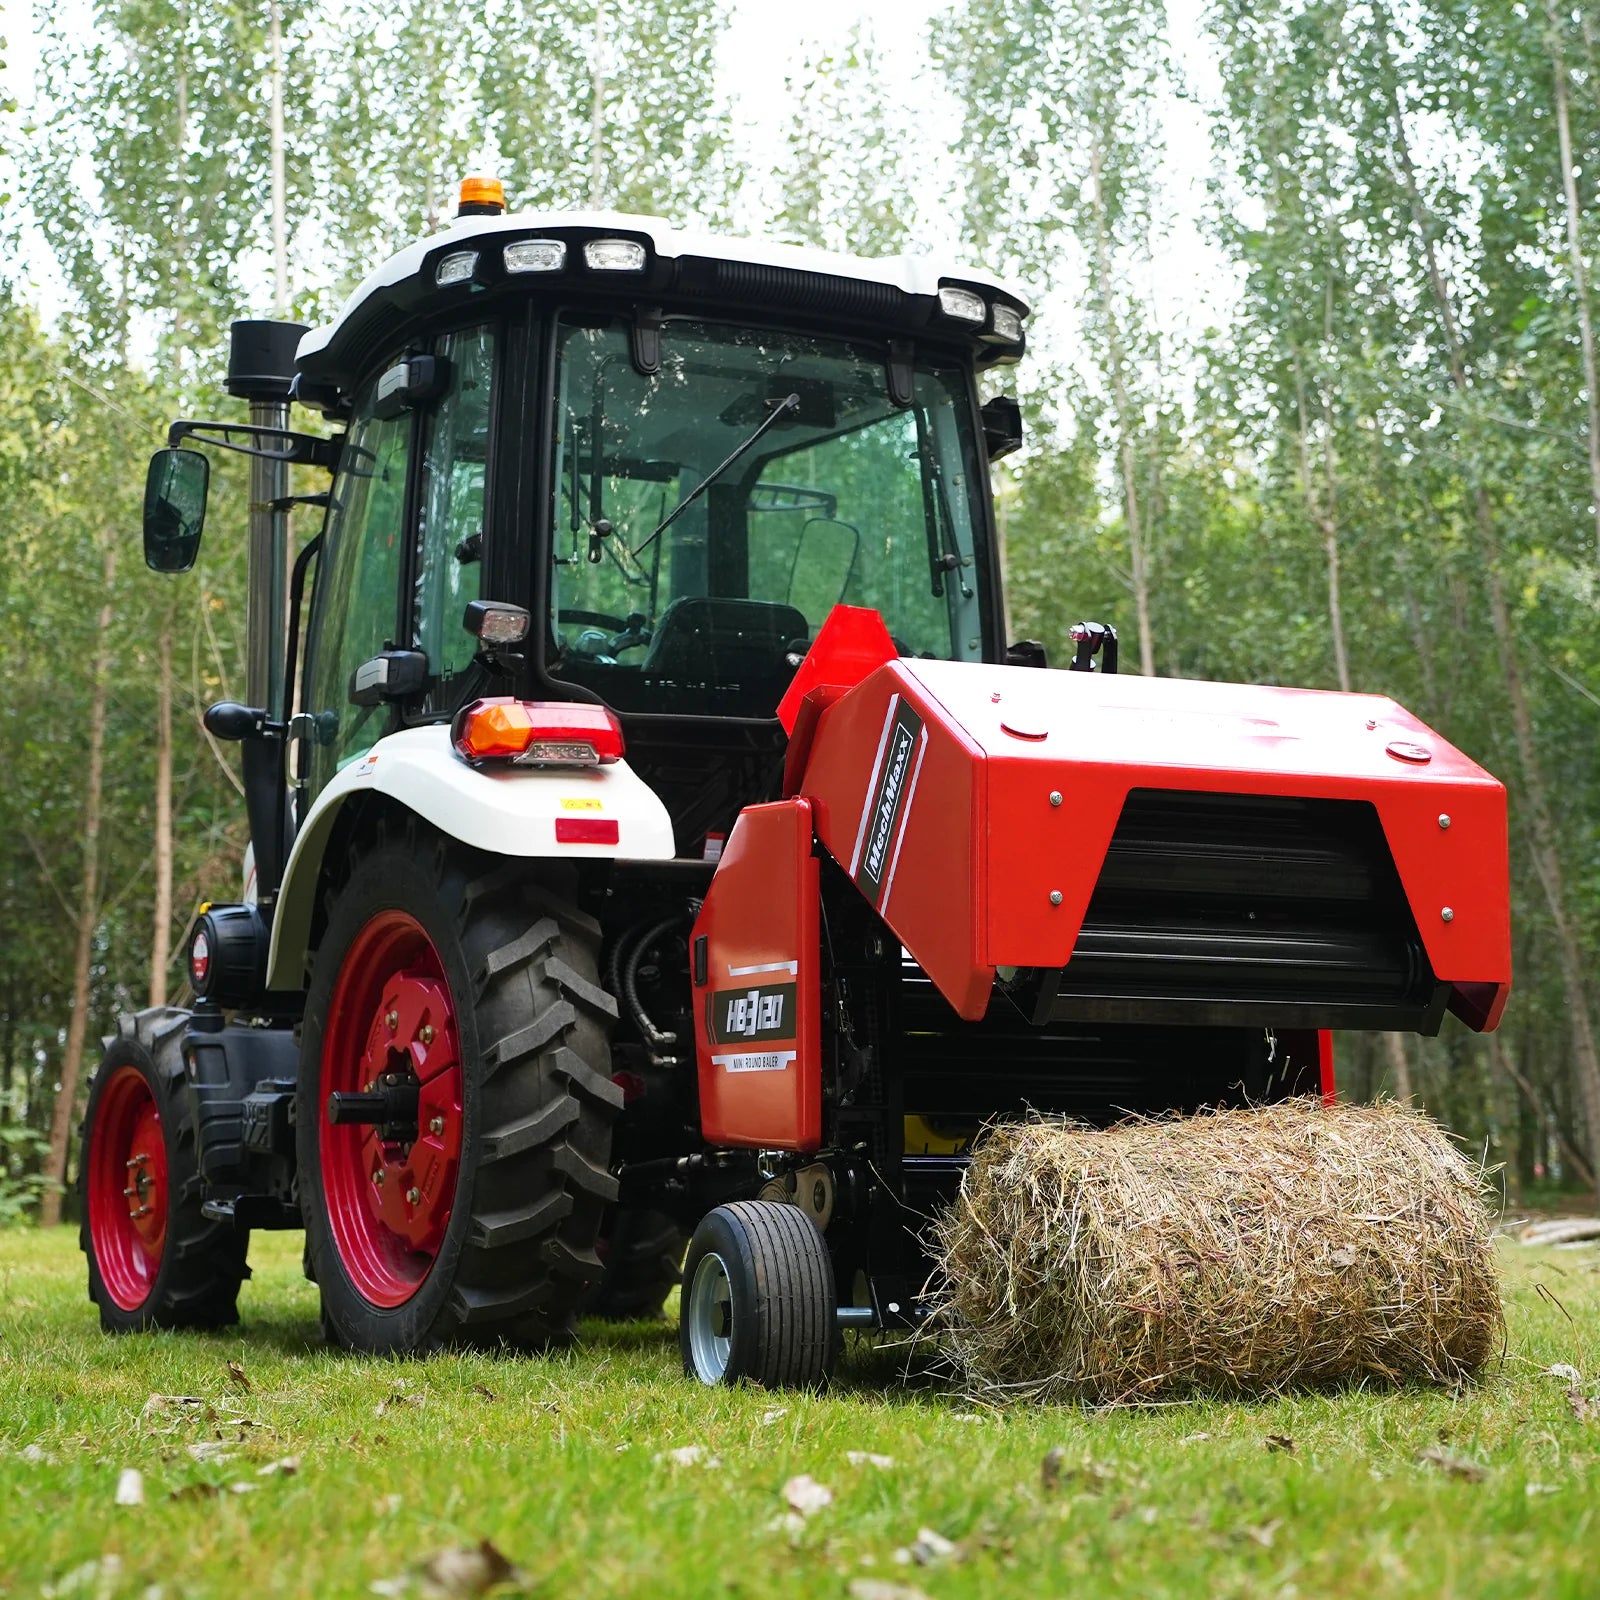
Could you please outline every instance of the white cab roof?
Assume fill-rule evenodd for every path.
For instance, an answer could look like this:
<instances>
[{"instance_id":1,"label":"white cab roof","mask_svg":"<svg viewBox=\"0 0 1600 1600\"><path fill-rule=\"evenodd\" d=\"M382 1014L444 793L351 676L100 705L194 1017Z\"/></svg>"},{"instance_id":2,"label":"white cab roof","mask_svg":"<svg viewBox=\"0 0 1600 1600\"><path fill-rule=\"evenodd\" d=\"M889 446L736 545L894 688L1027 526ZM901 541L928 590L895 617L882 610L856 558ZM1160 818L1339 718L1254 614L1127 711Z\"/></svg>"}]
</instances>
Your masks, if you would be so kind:
<instances>
[{"instance_id":1,"label":"white cab roof","mask_svg":"<svg viewBox=\"0 0 1600 1600\"><path fill-rule=\"evenodd\" d=\"M342 328L374 294L417 275L429 255L451 245L470 246L509 232L517 235L571 229L614 231L649 238L657 258L696 258L762 265L890 286L910 295L934 296L942 282L953 281L999 292L1029 310L1029 301L1015 284L957 261L905 255L873 259L766 241L677 229L660 218L607 211L547 211L461 217L448 228L411 244L370 273L331 322L307 331L297 347L300 360L328 348Z\"/></svg>"}]
</instances>

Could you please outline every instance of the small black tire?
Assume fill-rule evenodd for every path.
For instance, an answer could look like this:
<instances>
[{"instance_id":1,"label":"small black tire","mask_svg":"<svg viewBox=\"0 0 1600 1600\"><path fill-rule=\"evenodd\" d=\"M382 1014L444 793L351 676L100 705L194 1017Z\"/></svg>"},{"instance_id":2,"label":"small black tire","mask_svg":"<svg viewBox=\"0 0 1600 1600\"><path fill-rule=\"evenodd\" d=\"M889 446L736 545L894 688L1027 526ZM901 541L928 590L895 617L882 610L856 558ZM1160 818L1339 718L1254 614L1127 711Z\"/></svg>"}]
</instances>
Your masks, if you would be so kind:
<instances>
[{"instance_id":1,"label":"small black tire","mask_svg":"<svg viewBox=\"0 0 1600 1600\"><path fill-rule=\"evenodd\" d=\"M623 1096L611 1079L608 1037L617 1007L598 981L599 925L573 905L570 884L547 864L487 855L454 843L412 819L384 826L354 857L329 906L325 930L311 964L297 1096L298 1187L306 1226L308 1265L321 1294L324 1335L336 1346L369 1353L417 1354L452 1345L546 1349L571 1339L577 1314L603 1273L595 1248L606 1209L618 1194L609 1166L612 1125ZM458 1171L451 1193L434 1207L440 1232L423 1273L408 1292L376 1298L342 1249L338 1228L366 1227L324 1169L323 1140L329 1085L324 1079L346 1026L336 1001L347 956L380 918L419 928L438 961L450 1026L456 1030L461 1093Z\"/></svg>"},{"instance_id":2,"label":"small black tire","mask_svg":"<svg viewBox=\"0 0 1600 1600\"><path fill-rule=\"evenodd\" d=\"M681 1267L688 1238L673 1218L655 1209L619 1206L609 1219L603 1241L604 1276L585 1314L608 1321L632 1321L660 1318L672 1289L681 1281Z\"/></svg>"},{"instance_id":3,"label":"small black tire","mask_svg":"<svg viewBox=\"0 0 1600 1600\"><path fill-rule=\"evenodd\" d=\"M714 1208L695 1229L685 1261L680 1309L680 1346L685 1374L707 1385L755 1384L768 1388L816 1389L827 1383L838 1346L836 1330L837 1285L826 1241L810 1217L796 1207L776 1202L742 1201Z\"/></svg>"},{"instance_id":4,"label":"small black tire","mask_svg":"<svg viewBox=\"0 0 1600 1600\"><path fill-rule=\"evenodd\" d=\"M80 1141L79 1194L81 1207L80 1244L87 1261L89 1298L99 1309L101 1329L112 1334L156 1329L215 1329L237 1323L239 1286L247 1275L248 1229L202 1215L203 1185L198 1166L195 1127L185 1098L182 1041L191 1014L165 1006L122 1018L93 1077ZM105 1144L124 1136L127 1106L148 1108L159 1121L161 1167L152 1159L136 1168L120 1144L114 1150ZM155 1199L164 1208L165 1226L157 1252L130 1227L124 1185L130 1178L146 1187L134 1200ZM154 1158L157 1151L133 1152Z\"/></svg>"}]
</instances>

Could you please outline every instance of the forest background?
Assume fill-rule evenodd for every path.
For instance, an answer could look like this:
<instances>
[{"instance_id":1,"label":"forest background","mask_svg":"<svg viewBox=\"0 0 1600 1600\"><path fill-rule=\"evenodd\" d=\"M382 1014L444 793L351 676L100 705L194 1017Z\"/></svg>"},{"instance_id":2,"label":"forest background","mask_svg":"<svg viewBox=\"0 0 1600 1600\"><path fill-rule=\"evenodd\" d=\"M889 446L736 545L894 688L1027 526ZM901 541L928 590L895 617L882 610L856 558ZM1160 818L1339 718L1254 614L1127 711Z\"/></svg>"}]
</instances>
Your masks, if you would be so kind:
<instances>
[{"instance_id":1,"label":"forest background","mask_svg":"<svg viewBox=\"0 0 1600 1600\"><path fill-rule=\"evenodd\" d=\"M602 204L868 254L956 248L1026 283L1038 302L1028 363L1003 374L1028 411L1030 445L996 470L1013 637L1039 637L1061 661L1070 622L1092 615L1121 625L1125 666L1170 675L1388 692L1509 782L1517 987L1498 1036L1340 1038L1341 1091L1414 1095L1496 1163L1518 1202L1589 1184L1600 1161L1600 1079L1592 975L1600 940L1600 404L1592 283L1600 250L1600 7L1549 0L952 0L888 38L863 21L790 57L784 120L752 142L721 46L763 8L704 0L216 0L83 0L34 12L28 91L0 120L0 1175L0 1221L53 1212L93 1051L118 1011L180 1000L182 936L197 904L236 883L245 827L234 756L202 732L198 712L242 684L245 474L222 467L198 579L166 582L142 570L137 530L144 461L175 414L234 414L219 388L230 319L281 313L316 322L387 252L449 218L454 181L471 170L498 173L516 206Z\"/></svg>"}]
</instances>

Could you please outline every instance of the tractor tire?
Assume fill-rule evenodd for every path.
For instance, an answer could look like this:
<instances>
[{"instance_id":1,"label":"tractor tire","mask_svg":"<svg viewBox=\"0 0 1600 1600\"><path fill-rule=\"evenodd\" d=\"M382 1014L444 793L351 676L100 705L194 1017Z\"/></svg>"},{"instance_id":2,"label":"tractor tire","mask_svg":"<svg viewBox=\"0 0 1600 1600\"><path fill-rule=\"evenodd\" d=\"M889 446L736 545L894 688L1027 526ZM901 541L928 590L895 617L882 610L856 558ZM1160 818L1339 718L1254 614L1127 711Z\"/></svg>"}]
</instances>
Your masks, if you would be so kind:
<instances>
[{"instance_id":1,"label":"tractor tire","mask_svg":"<svg viewBox=\"0 0 1600 1600\"><path fill-rule=\"evenodd\" d=\"M190 1013L172 1008L158 1008L122 1020L118 1035L110 1041L93 1078L80 1143L81 1248L87 1258L89 1299L99 1307L101 1326L107 1332L224 1327L236 1323L239 1286L247 1275L248 1232L229 1221L204 1217L194 1124L183 1094L185 1070L180 1047Z\"/></svg>"},{"instance_id":2,"label":"tractor tire","mask_svg":"<svg viewBox=\"0 0 1600 1600\"><path fill-rule=\"evenodd\" d=\"M680 1269L687 1241L685 1233L671 1217L652 1209L620 1206L611 1214L602 1243L604 1276L585 1313L609 1321L649 1320L661 1317L672 1288L681 1281Z\"/></svg>"},{"instance_id":3,"label":"tractor tire","mask_svg":"<svg viewBox=\"0 0 1600 1600\"><path fill-rule=\"evenodd\" d=\"M811 1218L796 1207L778 1202L742 1201L711 1210L696 1229L686 1255L680 1311L680 1347L685 1373L707 1385L735 1385L746 1381L768 1388L816 1389L827 1383L838 1349L835 1272L826 1242Z\"/></svg>"},{"instance_id":4,"label":"tractor tire","mask_svg":"<svg viewBox=\"0 0 1600 1600\"><path fill-rule=\"evenodd\" d=\"M611 1130L623 1093L611 1082L608 1037L617 1008L596 977L601 931L529 863L473 852L414 822L390 829L354 861L334 896L311 968L296 1105L298 1170L310 1271L321 1293L323 1328L331 1343L367 1353L415 1353L453 1344L547 1348L570 1338L576 1313L603 1273L595 1248L605 1212L618 1190L609 1170ZM420 1087L416 1123L402 1128L329 1124L329 1093L360 1090L386 1072Z\"/></svg>"}]
</instances>

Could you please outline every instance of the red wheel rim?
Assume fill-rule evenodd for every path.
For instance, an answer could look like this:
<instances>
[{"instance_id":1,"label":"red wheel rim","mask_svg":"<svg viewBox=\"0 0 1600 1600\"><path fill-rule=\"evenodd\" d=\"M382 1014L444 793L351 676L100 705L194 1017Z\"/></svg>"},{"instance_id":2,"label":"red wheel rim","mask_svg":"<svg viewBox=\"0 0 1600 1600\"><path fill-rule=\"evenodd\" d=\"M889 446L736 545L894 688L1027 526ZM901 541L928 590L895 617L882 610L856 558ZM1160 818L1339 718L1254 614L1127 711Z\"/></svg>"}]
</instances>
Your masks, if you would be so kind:
<instances>
[{"instance_id":1,"label":"red wheel rim","mask_svg":"<svg viewBox=\"0 0 1600 1600\"><path fill-rule=\"evenodd\" d=\"M168 1170L162 1122L152 1089L139 1069L126 1064L115 1071L102 1089L89 1134L88 1165L88 1209L91 1240L102 1283L117 1307L136 1312L148 1298L161 1266L168 1222Z\"/></svg>"},{"instance_id":2,"label":"red wheel rim","mask_svg":"<svg viewBox=\"0 0 1600 1600\"><path fill-rule=\"evenodd\" d=\"M380 911L361 928L345 954L330 1000L320 1059L319 1147L323 1186L332 1236L345 1271L357 1291L372 1305L394 1308L412 1298L426 1278L441 1248L455 1199L462 1138L462 1073L459 1031L441 958L419 922L402 911ZM388 1138L380 1126L329 1125L324 1111L329 1093L361 1091L388 1077L420 1084L416 1137Z\"/></svg>"}]
</instances>

